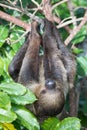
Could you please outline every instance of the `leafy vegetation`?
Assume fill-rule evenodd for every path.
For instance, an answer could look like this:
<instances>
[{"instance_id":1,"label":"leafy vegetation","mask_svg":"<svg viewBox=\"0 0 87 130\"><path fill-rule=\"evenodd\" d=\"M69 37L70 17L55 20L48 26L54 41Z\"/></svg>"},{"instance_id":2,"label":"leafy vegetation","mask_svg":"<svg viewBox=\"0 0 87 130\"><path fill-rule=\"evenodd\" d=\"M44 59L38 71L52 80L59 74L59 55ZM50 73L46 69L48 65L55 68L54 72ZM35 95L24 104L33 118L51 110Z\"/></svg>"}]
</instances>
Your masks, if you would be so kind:
<instances>
[{"instance_id":1,"label":"leafy vegetation","mask_svg":"<svg viewBox=\"0 0 87 130\"><path fill-rule=\"evenodd\" d=\"M79 103L78 114L78 118L72 117L65 118L65 119L61 121L57 118L55 117L49 118L46 120L40 125L37 118L33 115L33 113L25 107L28 103L30 106L33 102L37 100L34 94L29 90L22 85L18 84L19 83L14 83L8 73L8 66L13 57L23 43L25 39L25 37L20 37L24 34L25 30L20 27L14 25L4 20L0 19L0 130L41 130L39 129L46 130L80 130L81 126L86 127L87 127L87 96L84 95L84 92L82 91ZM84 89L86 95L87 95L87 85L86 83L86 87L80 85L78 86L77 84L80 84L80 79L84 79L85 76L87 76L87 55L82 56L78 54L82 54L85 50L81 48L77 47L87 38L87 24L85 24L79 32L75 36L72 40L70 46L72 46L72 52L76 55L77 63L77 70L75 86L76 85L78 89L78 87L83 87L83 89L79 88L82 90ZM75 14L77 18L82 17L84 16L85 8L86 5L87 7L87 3L86 0L72 0L73 3L76 7ZM61 20L66 18L71 16L70 15L67 4L63 3L58 7L55 8L53 12L56 15L60 16ZM19 17L22 21L30 22L30 18L25 14L23 14L15 10L10 11L9 9L0 6L0 10L10 14L15 17ZM31 7L33 6L33 2L28 0L22 0L23 6L23 8L26 8L27 6ZM63 39L65 40L68 35L68 34L65 29L60 28L60 32ZM36 12L36 16L42 17L44 16ZM52 0L52 4L53 4L59 1L57 0ZM20 0L18 0L17 6L20 7ZM68 26L72 29L72 23ZM41 0L37 0L40 4ZM2 0L0 0L0 3L2 3ZM76 23L79 24L79 22ZM16 43L14 42L17 41ZM42 54L42 49L41 52Z\"/></svg>"}]
</instances>

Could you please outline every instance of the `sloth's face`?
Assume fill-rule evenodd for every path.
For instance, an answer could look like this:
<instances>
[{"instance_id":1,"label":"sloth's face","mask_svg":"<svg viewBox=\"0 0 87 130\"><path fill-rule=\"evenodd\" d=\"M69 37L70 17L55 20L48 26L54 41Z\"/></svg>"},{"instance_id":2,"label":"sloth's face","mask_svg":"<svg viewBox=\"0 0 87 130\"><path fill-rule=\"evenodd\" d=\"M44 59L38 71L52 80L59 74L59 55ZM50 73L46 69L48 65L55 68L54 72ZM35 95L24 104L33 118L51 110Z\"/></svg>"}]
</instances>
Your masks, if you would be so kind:
<instances>
[{"instance_id":1,"label":"sloth's face","mask_svg":"<svg viewBox=\"0 0 87 130\"><path fill-rule=\"evenodd\" d=\"M49 79L48 78L45 82L45 87L41 87L41 89L37 92L39 92L37 96L38 100L35 102L34 106L35 110L35 114L38 116L51 116L59 114L62 110L65 102L64 94L60 88L57 83L54 82L56 81Z\"/></svg>"}]
</instances>

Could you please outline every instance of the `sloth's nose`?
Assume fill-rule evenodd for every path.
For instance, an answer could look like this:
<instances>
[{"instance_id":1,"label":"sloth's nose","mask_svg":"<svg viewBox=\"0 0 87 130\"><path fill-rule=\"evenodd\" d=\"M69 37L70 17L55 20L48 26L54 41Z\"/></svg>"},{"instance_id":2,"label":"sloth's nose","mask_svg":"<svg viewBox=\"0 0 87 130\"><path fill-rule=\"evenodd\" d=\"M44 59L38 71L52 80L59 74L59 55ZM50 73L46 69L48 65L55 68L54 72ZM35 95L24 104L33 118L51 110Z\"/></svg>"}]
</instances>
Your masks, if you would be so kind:
<instances>
[{"instance_id":1,"label":"sloth's nose","mask_svg":"<svg viewBox=\"0 0 87 130\"><path fill-rule=\"evenodd\" d=\"M47 79L45 82L45 87L48 89L53 89L57 86L56 85L55 81L51 79Z\"/></svg>"}]
</instances>

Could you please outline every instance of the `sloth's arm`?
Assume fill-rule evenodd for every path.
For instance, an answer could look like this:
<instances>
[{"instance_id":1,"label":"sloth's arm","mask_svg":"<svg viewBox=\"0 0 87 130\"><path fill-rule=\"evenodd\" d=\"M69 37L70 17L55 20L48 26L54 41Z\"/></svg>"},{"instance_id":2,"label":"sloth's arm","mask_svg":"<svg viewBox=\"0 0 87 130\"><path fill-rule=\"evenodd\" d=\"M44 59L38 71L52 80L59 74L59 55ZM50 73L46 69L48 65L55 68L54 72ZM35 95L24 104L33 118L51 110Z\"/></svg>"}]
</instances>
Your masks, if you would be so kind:
<instances>
[{"instance_id":1,"label":"sloth's arm","mask_svg":"<svg viewBox=\"0 0 87 130\"><path fill-rule=\"evenodd\" d=\"M32 22L31 32L29 45L28 47L24 58L23 61L19 75L18 82L19 82L26 86L29 85L30 81L34 80L37 81L39 80L39 49L41 41L41 39L37 31L37 24L36 22Z\"/></svg>"},{"instance_id":2,"label":"sloth's arm","mask_svg":"<svg viewBox=\"0 0 87 130\"><path fill-rule=\"evenodd\" d=\"M62 54L62 60L65 67L67 71L67 76L69 87L69 93L70 107L70 115L72 116L76 116L77 114L77 110L76 105L77 107L76 102L76 94L74 85L74 81L76 72L76 64L75 57L67 48L62 41L58 31L56 27L55 26L54 24L53 30L57 43L58 49L60 49Z\"/></svg>"},{"instance_id":3,"label":"sloth's arm","mask_svg":"<svg viewBox=\"0 0 87 130\"><path fill-rule=\"evenodd\" d=\"M12 60L8 68L9 73L13 80L17 82L18 80L18 76L20 71L21 65L22 67L22 62L26 52L27 48L29 44L29 34L28 37L25 42L17 53Z\"/></svg>"},{"instance_id":4,"label":"sloth's arm","mask_svg":"<svg viewBox=\"0 0 87 130\"><path fill-rule=\"evenodd\" d=\"M51 74L51 78L53 78L59 80L59 82L63 83L63 80L66 80L66 71L64 67L63 63L61 59L61 53L59 49L57 48L57 44L53 31L53 24L47 20L45 20L45 31L43 37L43 43L45 59L46 59L45 63L45 67L48 67L48 69Z\"/></svg>"}]
</instances>

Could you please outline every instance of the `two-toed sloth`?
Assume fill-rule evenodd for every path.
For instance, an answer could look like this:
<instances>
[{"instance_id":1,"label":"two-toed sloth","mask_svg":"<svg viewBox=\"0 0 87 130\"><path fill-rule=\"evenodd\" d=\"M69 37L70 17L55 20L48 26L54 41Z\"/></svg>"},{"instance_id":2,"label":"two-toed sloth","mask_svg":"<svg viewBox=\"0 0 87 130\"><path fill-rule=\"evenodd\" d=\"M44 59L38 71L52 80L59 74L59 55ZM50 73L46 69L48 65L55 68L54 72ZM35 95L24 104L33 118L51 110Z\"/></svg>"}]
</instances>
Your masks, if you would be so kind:
<instances>
[{"instance_id":1,"label":"two-toed sloth","mask_svg":"<svg viewBox=\"0 0 87 130\"><path fill-rule=\"evenodd\" d=\"M46 19L44 21L45 29L44 33L42 37L40 36L37 30L38 24L34 21L31 26L31 31L26 41L18 52L14 57L10 65L9 66L9 73L10 75L14 80L15 81L22 84L28 88L33 91L36 96L38 100L33 104L32 110L36 115L40 117L43 116L53 116L59 114L62 110L65 102L66 96L69 90L73 88L74 80L76 69L75 61L74 57L68 50L64 45L61 40L57 30L54 24ZM39 55L39 52L41 43L43 43L43 47L44 53L43 57Z\"/></svg>"}]
</instances>

